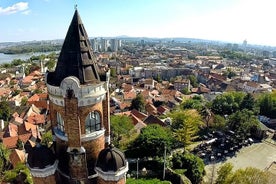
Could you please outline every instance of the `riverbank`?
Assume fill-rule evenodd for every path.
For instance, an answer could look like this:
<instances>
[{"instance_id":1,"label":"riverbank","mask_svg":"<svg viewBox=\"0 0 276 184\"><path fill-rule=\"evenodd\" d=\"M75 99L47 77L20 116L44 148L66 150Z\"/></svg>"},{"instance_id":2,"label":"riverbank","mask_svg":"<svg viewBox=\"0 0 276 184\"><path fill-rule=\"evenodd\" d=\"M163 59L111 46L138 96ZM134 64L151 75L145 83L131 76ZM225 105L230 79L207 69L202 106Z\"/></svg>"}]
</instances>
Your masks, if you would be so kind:
<instances>
[{"instance_id":1,"label":"riverbank","mask_svg":"<svg viewBox=\"0 0 276 184\"><path fill-rule=\"evenodd\" d=\"M28 59L33 56L43 55L41 54L47 55L53 52L34 52L36 53L32 53L18 54L6 54L0 53L0 64L9 63L15 59L27 60ZM58 51L53 51L56 52Z\"/></svg>"}]
</instances>

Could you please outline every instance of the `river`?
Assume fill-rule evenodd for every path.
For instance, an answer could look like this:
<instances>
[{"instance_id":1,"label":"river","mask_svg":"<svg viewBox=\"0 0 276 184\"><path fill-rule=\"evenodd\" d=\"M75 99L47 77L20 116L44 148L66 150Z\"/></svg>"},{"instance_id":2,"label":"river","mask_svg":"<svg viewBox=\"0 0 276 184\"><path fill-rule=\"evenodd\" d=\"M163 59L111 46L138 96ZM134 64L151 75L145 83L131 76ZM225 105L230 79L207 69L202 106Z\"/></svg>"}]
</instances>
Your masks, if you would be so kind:
<instances>
[{"instance_id":1,"label":"river","mask_svg":"<svg viewBox=\"0 0 276 184\"><path fill-rule=\"evenodd\" d=\"M35 56L43 54L47 55L48 54L53 53L51 52L36 52L34 53L17 54L6 54L0 53L0 64L7 63L9 63L15 59L27 60L28 59L32 56Z\"/></svg>"}]
</instances>

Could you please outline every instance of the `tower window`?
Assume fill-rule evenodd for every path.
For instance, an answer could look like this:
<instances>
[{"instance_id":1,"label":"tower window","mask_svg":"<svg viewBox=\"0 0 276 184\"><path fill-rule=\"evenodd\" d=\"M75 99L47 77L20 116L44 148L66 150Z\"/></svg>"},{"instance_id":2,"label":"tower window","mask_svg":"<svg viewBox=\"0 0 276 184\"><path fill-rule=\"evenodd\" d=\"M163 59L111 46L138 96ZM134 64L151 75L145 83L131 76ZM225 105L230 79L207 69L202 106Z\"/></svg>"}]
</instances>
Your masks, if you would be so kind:
<instances>
[{"instance_id":1,"label":"tower window","mask_svg":"<svg viewBox=\"0 0 276 184\"><path fill-rule=\"evenodd\" d=\"M93 111L89 113L86 118L85 122L85 126L86 134L93 133L91 132L97 131L101 129L101 123L100 116L99 112L95 111Z\"/></svg>"},{"instance_id":2,"label":"tower window","mask_svg":"<svg viewBox=\"0 0 276 184\"><path fill-rule=\"evenodd\" d=\"M60 113L57 112L57 126L58 130L62 132L63 134L64 132L64 121Z\"/></svg>"}]
</instances>

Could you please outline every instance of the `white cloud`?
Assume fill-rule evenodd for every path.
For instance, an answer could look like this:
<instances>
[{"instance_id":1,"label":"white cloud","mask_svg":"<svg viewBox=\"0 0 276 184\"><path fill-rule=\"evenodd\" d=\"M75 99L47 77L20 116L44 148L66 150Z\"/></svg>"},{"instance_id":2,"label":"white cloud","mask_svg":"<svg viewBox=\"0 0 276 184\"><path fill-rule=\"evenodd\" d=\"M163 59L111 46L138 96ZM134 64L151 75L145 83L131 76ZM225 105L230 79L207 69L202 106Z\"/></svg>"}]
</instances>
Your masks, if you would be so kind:
<instances>
[{"instance_id":1,"label":"white cloud","mask_svg":"<svg viewBox=\"0 0 276 184\"><path fill-rule=\"evenodd\" d=\"M1 7L0 8L0 15L8 15L13 14L19 12L27 12L29 7L28 6L28 2L19 2L17 3L5 8Z\"/></svg>"},{"instance_id":2,"label":"white cloud","mask_svg":"<svg viewBox=\"0 0 276 184\"><path fill-rule=\"evenodd\" d=\"M31 12L31 10L25 10L27 11L23 11L22 14L27 15L29 15Z\"/></svg>"}]
</instances>

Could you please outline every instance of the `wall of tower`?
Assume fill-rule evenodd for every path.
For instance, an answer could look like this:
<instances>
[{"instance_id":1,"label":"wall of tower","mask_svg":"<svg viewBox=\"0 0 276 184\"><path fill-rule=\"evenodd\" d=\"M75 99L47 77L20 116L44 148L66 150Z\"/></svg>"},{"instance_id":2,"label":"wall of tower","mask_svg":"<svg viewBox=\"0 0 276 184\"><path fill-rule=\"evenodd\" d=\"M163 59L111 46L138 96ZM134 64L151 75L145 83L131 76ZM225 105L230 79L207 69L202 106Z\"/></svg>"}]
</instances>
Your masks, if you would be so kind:
<instances>
[{"instance_id":1,"label":"wall of tower","mask_svg":"<svg viewBox=\"0 0 276 184\"><path fill-rule=\"evenodd\" d=\"M36 184L56 184L56 180L55 175L51 175L47 177L34 177L33 175L32 179L33 177L33 183Z\"/></svg>"},{"instance_id":2,"label":"wall of tower","mask_svg":"<svg viewBox=\"0 0 276 184\"><path fill-rule=\"evenodd\" d=\"M126 183L126 179L124 178L119 179L121 180L115 181L106 181L99 177L98 176L97 184L125 184Z\"/></svg>"},{"instance_id":3,"label":"wall of tower","mask_svg":"<svg viewBox=\"0 0 276 184\"><path fill-rule=\"evenodd\" d=\"M80 147L81 145L81 125L79 119L79 117L82 117L80 113L79 115L78 108L78 99L74 97L70 98L65 98L65 116L63 117L66 130L65 131L68 135L68 146L71 147Z\"/></svg>"},{"instance_id":4,"label":"wall of tower","mask_svg":"<svg viewBox=\"0 0 276 184\"><path fill-rule=\"evenodd\" d=\"M89 141L81 143L83 144L81 145L85 148L86 152L87 160L91 160L96 161L97 158L100 151L105 148L105 139L104 135L94 140Z\"/></svg>"},{"instance_id":5,"label":"wall of tower","mask_svg":"<svg viewBox=\"0 0 276 184\"><path fill-rule=\"evenodd\" d=\"M106 130L105 132L105 136L109 138L110 140L110 101L109 94L107 91L106 96L105 101L104 99L102 103L103 105L103 124ZM106 146L104 147L107 147L110 142L110 141L109 139L107 143L106 141Z\"/></svg>"}]
</instances>

